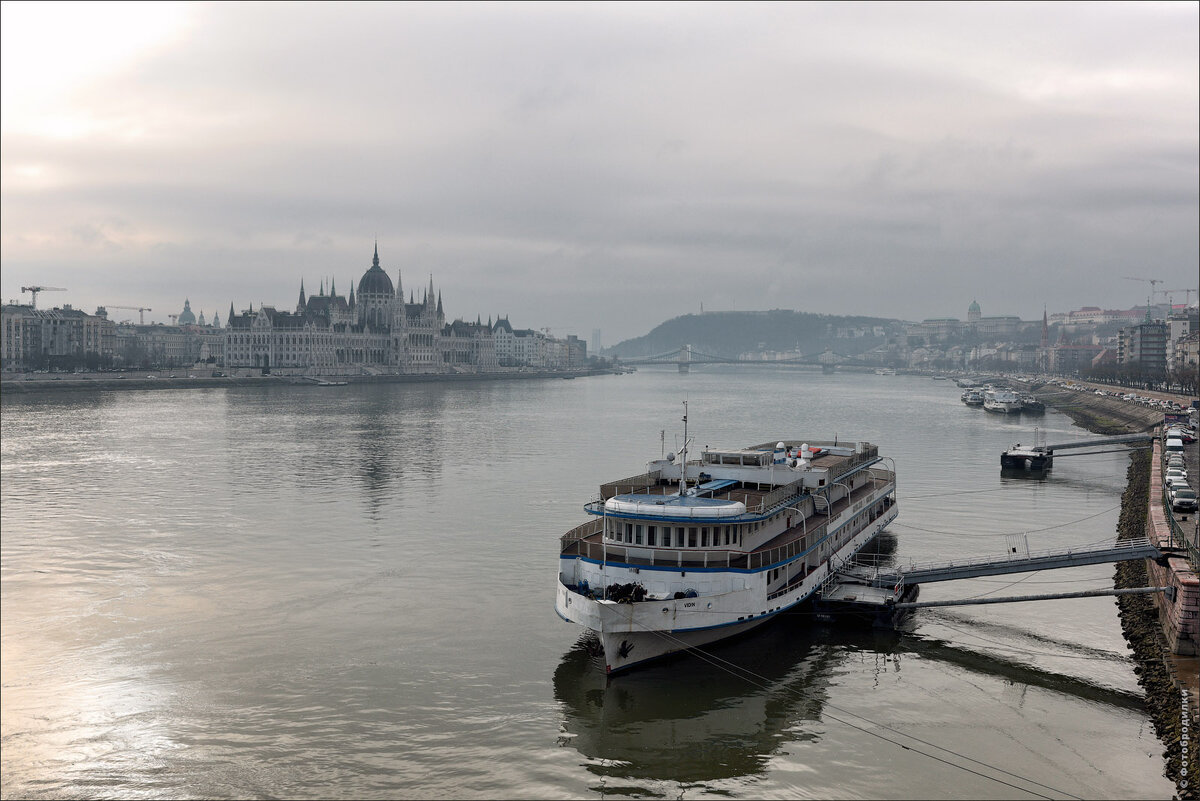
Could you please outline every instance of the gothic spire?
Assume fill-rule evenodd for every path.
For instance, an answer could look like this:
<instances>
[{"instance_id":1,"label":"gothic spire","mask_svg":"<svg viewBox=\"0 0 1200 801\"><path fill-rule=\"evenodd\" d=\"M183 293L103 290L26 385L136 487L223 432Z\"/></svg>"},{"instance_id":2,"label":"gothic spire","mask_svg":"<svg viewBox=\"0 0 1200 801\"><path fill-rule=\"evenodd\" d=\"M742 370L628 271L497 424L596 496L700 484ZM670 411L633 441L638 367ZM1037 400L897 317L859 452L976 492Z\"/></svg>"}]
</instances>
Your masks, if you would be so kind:
<instances>
[{"instance_id":1,"label":"gothic spire","mask_svg":"<svg viewBox=\"0 0 1200 801\"><path fill-rule=\"evenodd\" d=\"M376 239L375 243L375 247L373 259L373 267L379 267L378 244Z\"/></svg>"}]
</instances>

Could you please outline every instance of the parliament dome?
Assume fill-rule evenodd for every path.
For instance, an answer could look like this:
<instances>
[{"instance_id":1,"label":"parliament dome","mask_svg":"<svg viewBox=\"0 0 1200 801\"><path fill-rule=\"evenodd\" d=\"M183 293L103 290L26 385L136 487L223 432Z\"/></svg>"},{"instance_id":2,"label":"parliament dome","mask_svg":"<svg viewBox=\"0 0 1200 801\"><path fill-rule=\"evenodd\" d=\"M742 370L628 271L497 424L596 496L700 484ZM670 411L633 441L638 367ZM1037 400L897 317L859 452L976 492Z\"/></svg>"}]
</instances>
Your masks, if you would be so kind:
<instances>
[{"instance_id":1,"label":"parliament dome","mask_svg":"<svg viewBox=\"0 0 1200 801\"><path fill-rule=\"evenodd\" d=\"M359 282L357 290L360 301L363 295L379 295L386 294L392 297L395 293L394 286L388 275L380 268L377 244L372 266L365 272Z\"/></svg>"}]
</instances>

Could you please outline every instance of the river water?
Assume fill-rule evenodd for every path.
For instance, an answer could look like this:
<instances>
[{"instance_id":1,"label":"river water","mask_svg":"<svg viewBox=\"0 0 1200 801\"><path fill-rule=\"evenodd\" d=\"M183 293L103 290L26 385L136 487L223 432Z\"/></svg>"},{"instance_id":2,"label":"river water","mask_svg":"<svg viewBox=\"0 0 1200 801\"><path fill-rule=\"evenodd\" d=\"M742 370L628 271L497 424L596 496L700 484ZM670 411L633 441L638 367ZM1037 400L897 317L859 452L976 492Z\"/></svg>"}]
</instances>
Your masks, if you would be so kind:
<instances>
[{"instance_id":1,"label":"river water","mask_svg":"<svg viewBox=\"0 0 1200 801\"><path fill-rule=\"evenodd\" d=\"M556 380L5 395L0 416L2 796L6 797L762 798L1115 798L1172 796L1111 597L922 610L903 633L824 627L797 613L745 638L606 681L579 643L580 631L553 613L558 536L586 518L581 508L605 481L636 474L679 440L684 399L696 443L732 447L785 438L870 440L896 461L901 515L882 545L901 562L1002 553L1015 542L1040 550L1113 538L1128 458L1119 453L1059 460L1047 481L1000 476L999 452L1039 430L1051 442L1090 437L1060 414L1006 420L963 405L952 382L924 378L729 368ZM1112 587L1112 565L923 586L925 600Z\"/></svg>"}]
</instances>

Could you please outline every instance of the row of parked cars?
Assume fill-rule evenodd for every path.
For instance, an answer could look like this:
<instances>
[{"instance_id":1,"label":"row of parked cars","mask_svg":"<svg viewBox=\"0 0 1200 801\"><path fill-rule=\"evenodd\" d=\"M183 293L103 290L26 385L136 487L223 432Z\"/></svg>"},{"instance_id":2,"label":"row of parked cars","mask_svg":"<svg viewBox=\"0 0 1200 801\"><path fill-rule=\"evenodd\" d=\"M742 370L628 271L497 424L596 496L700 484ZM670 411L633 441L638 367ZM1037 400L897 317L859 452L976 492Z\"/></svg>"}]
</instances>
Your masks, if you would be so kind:
<instances>
[{"instance_id":1,"label":"row of parked cars","mask_svg":"<svg viewBox=\"0 0 1200 801\"><path fill-rule=\"evenodd\" d=\"M1190 512L1197 510L1198 502L1196 492L1190 487L1186 462L1183 451L1185 440L1196 441L1191 431L1181 426L1171 426L1163 433L1165 470L1163 481L1167 491L1168 501L1173 511Z\"/></svg>"}]
</instances>

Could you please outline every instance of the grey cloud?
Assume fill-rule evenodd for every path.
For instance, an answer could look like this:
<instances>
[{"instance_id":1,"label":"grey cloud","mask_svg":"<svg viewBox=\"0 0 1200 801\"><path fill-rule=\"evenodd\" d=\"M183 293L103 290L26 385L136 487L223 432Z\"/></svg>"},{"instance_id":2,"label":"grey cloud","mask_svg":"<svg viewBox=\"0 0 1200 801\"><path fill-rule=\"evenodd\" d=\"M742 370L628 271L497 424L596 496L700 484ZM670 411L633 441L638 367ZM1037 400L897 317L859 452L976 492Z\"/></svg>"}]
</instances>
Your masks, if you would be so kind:
<instances>
[{"instance_id":1,"label":"grey cloud","mask_svg":"<svg viewBox=\"0 0 1200 801\"><path fill-rule=\"evenodd\" d=\"M407 286L422 287L432 272L453 317L509 313L515 325L612 329L606 340L643 333L669 315L709 308L785 307L912 318L954 315L976 295L991 313L1029 314L1070 305L1131 305L1140 289L1120 277L1152 262L1176 282L1193 282L1197 253L1196 13L1142 6L861 4L605 6L313 5L198 6L199 26L186 41L141 61L118 79L86 86L74 100L119 132L63 142L5 133L3 164L45 163L65 178L59 189L10 182L3 187L5 289L52 263L69 273L52 284L91 289L99 272L119 291L162 292L141 302L155 307L189 295L197 308L254 302L292 303L299 283L335 275L340 287L362 274L376 235L388 270L403 269ZM1144 90L1107 87L1109 75L1147 81ZM121 276L156 269L152 285Z\"/></svg>"}]
</instances>

